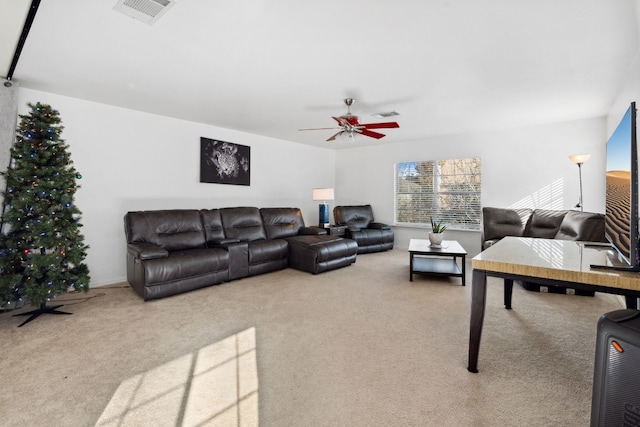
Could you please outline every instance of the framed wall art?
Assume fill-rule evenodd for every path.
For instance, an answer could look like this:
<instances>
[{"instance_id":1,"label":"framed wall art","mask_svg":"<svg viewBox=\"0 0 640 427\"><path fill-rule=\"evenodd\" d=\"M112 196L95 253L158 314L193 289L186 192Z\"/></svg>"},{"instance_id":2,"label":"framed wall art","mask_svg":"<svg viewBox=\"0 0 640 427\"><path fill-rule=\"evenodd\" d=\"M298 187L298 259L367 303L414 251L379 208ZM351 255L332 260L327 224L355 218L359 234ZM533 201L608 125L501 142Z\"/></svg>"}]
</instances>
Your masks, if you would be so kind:
<instances>
[{"instance_id":1,"label":"framed wall art","mask_svg":"<svg viewBox=\"0 0 640 427\"><path fill-rule=\"evenodd\" d=\"M250 186L250 147L229 142L201 137L200 140L201 149L200 182L207 183L211 183L241 185Z\"/></svg>"}]
</instances>

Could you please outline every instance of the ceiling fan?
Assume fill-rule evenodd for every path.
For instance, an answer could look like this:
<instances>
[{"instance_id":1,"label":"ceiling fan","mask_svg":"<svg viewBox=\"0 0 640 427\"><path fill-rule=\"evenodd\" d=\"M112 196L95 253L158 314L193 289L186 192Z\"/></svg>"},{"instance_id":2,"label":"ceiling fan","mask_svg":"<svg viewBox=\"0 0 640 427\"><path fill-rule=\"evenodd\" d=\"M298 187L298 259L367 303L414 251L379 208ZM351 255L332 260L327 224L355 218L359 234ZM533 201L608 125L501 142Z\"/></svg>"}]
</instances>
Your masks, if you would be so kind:
<instances>
[{"instance_id":1,"label":"ceiling fan","mask_svg":"<svg viewBox=\"0 0 640 427\"><path fill-rule=\"evenodd\" d=\"M358 117L350 113L350 108L354 101L352 98L347 98L343 100L347 107L347 114L338 117L332 116L333 119L338 123L338 127L322 128L317 128L299 129L299 131L314 130L326 130L324 129L338 130L338 132L326 140L329 141L333 141L340 135L345 134L350 138L354 138L356 134L360 134L366 136L377 139L384 137L385 135L378 132L371 131L371 129L394 128L399 128L398 122L371 123L367 124L359 123Z\"/></svg>"}]
</instances>

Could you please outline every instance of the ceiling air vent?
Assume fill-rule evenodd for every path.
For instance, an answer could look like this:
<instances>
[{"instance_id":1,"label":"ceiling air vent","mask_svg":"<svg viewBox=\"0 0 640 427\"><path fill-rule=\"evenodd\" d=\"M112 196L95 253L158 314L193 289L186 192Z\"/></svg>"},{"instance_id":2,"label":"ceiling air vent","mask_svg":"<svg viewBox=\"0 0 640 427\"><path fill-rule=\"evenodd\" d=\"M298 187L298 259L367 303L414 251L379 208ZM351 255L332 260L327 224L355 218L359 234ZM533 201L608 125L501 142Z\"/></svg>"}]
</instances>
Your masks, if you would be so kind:
<instances>
[{"instance_id":1,"label":"ceiling air vent","mask_svg":"<svg viewBox=\"0 0 640 427\"><path fill-rule=\"evenodd\" d=\"M175 4L175 0L119 0L114 7L115 10L128 16L151 25L157 21L163 14Z\"/></svg>"},{"instance_id":2,"label":"ceiling air vent","mask_svg":"<svg viewBox=\"0 0 640 427\"><path fill-rule=\"evenodd\" d=\"M372 114L373 117L378 118L385 118L399 115L399 113L394 110L394 111Z\"/></svg>"}]
</instances>

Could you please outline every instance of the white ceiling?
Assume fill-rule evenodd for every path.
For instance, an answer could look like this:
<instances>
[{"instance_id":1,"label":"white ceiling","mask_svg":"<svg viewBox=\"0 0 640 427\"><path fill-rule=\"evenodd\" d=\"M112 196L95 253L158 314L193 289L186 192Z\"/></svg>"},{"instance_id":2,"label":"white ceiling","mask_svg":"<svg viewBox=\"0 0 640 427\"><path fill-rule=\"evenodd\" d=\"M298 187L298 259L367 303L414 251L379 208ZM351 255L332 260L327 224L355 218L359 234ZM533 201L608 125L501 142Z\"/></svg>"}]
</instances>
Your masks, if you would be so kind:
<instances>
[{"instance_id":1,"label":"white ceiling","mask_svg":"<svg viewBox=\"0 0 640 427\"><path fill-rule=\"evenodd\" d=\"M0 0L0 76L6 77L11 66L15 50L19 41L27 14L29 10L31 2L30 0Z\"/></svg>"},{"instance_id":2,"label":"white ceiling","mask_svg":"<svg viewBox=\"0 0 640 427\"><path fill-rule=\"evenodd\" d=\"M352 111L363 122L387 121L369 116L375 112L398 110L399 129L382 130L387 136L379 141L359 136L355 144L362 145L417 140L430 136L487 129L524 126L602 116L606 115L636 56L639 44L636 0L394 0L327 0L312 2L296 0L180 0L152 26L113 11L116 0L43 0L12 79L21 86L296 142L332 148L354 147L343 141L325 143L332 130L299 132L298 128L333 127L331 116L346 113L343 97L356 98ZM6 76L13 51L4 42L17 39L14 22L22 24L30 0L0 0L2 10L0 22L0 75Z\"/></svg>"}]
</instances>

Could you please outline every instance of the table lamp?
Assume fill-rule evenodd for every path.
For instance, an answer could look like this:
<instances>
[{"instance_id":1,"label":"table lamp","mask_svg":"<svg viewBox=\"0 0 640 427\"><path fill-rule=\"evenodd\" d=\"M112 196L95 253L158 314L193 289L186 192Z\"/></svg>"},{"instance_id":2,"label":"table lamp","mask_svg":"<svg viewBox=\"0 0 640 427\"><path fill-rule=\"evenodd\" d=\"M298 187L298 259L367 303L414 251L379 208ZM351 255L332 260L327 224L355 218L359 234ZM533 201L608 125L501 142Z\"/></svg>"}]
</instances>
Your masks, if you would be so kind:
<instances>
[{"instance_id":1,"label":"table lamp","mask_svg":"<svg viewBox=\"0 0 640 427\"><path fill-rule=\"evenodd\" d=\"M334 200L334 188L317 188L313 190L313 201L323 201L319 206L319 227L325 228L330 225L329 218L329 205L327 204L327 200Z\"/></svg>"}]
</instances>

